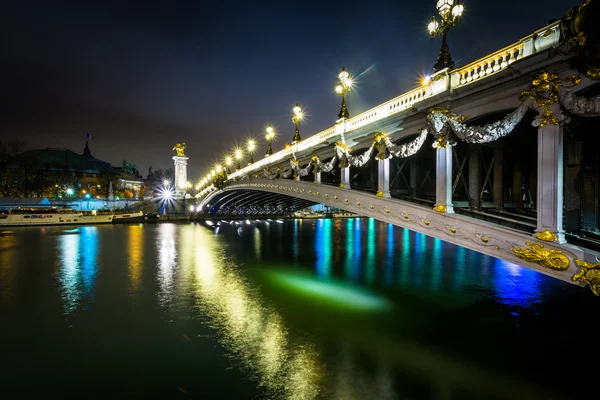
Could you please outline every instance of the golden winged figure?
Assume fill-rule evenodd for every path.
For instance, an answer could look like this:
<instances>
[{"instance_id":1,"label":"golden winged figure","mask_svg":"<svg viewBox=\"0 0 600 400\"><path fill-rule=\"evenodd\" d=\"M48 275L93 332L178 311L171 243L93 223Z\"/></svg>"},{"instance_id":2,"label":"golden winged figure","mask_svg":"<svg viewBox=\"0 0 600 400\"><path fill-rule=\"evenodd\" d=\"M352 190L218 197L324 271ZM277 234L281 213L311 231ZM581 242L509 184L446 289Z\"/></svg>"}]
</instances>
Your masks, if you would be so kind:
<instances>
[{"instance_id":1,"label":"golden winged figure","mask_svg":"<svg viewBox=\"0 0 600 400\"><path fill-rule=\"evenodd\" d=\"M185 143L177 143L173 148L172 150L176 151L176 156L180 157L184 157L185 156L184 152L186 147Z\"/></svg>"}]
</instances>

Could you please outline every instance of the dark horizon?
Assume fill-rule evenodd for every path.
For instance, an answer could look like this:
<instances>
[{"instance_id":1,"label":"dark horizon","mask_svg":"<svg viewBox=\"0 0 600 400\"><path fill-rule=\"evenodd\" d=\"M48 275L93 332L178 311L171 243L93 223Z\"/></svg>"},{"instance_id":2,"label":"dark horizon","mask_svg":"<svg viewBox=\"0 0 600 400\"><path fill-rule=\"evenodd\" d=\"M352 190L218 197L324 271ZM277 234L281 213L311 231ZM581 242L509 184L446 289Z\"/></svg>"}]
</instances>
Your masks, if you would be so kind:
<instances>
[{"instance_id":1,"label":"dark horizon","mask_svg":"<svg viewBox=\"0 0 600 400\"><path fill-rule=\"evenodd\" d=\"M214 162L250 135L259 140L256 159L265 154L264 129L269 122L276 127L279 136L273 147L276 152L292 139L294 128L290 120L293 104L300 103L308 117L299 130L303 139L335 124L340 101L333 91L339 69L344 65L357 79L357 88L347 98L352 116L412 89L436 61L441 38L429 38L425 26L435 11L435 0L408 5L395 1L383 1L372 7L353 2L312 5L262 2L239 8L236 3L174 5L166 2L144 3L143 8L109 1L92 6L62 2L62 6L34 3L5 5L0 29L5 40L0 60L5 91L1 125L2 139L26 138L33 148L58 147L82 153L88 132L95 138L89 142L93 156L119 166L123 159L135 164L144 177L150 165L156 169L172 167L173 144L185 141L189 160L188 177L194 181ZM504 1L497 9L482 0L464 1L465 16L447 38L454 61L460 66L514 42L562 15L581 2L547 1L532 2Z\"/></svg>"}]
</instances>

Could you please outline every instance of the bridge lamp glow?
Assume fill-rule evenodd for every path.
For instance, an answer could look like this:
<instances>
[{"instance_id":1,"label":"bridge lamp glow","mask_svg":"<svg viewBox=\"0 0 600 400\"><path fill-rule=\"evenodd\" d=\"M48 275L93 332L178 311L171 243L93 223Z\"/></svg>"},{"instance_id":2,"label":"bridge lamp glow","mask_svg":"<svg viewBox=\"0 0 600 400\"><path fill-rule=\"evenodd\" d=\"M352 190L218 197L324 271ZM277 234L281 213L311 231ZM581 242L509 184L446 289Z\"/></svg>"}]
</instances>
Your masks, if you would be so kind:
<instances>
[{"instance_id":1,"label":"bridge lamp glow","mask_svg":"<svg viewBox=\"0 0 600 400\"><path fill-rule=\"evenodd\" d=\"M266 139L268 144L267 149L265 156L269 156L273 154L271 143L274 140L275 136L275 132L273 127L269 126L266 129Z\"/></svg>"},{"instance_id":2,"label":"bridge lamp glow","mask_svg":"<svg viewBox=\"0 0 600 400\"><path fill-rule=\"evenodd\" d=\"M66 194L70 196L73 195L74 192L72 188L67 188L66 190Z\"/></svg>"},{"instance_id":3,"label":"bridge lamp glow","mask_svg":"<svg viewBox=\"0 0 600 400\"><path fill-rule=\"evenodd\" d=\"M237 148L234 152L236 160L237 160L237 170L241 169L241 160L243 157L243 152L241 149Z\"/></svg>"},{"instance_id":4,"label":"bridge lamp glow","mask_svg":"<svg viewBox=\"0 0 600 400\"><path fill-rule=\"evenodd\" d=\"M338 114L338 118L343 119L341 118L348 119L350 116L346 103L346 96L347 92L351 89L353 82L348 71L344 66L338 76L339 80L335 90L338 95L342 96L342 101L340 111Z\"/></svg>"},{"instance_id":5,"label":"bridge lamp glow","mask_svg":"<svg viewBox=\"0 0 600 400\"><path fill-rule=\"evenodd\" d=\"M256 144L254 140L250 139L247 144L247 148L249 153L249 162L248 160L249 165L254 163L253 156L253 154L256 148Z\"/></svg>"},{"instance_id":6,"label":"bridge lamp glow","mask_svg":"<svg viewBox=\"0 0 600 400\"><path fill-rule=\"evenodd\" d=\"M191 205L190 208L190 212L192 212L192 214L195 210L195 209L194 205Z\"/></svg>"},{"instance_id":7,"label":"bridge lamp glow","mask_svg":"<svg viewBox=\"0 0 600 400\"><path fill-rule=\"evenodd\" d=\"M298 103L297 103L293 109L293 112L292 121L295 125L295 133L293 139L293 143L301 141L301 137L299 133L299 124L300 122L303 118L303 113L301 108Z\"/></svg>"},{"instance_id":8,"label":"bridge lamp glow","mask_svg":"<svg viewBox=\"0 0 600 400\"><path fill-rule=\"evenodd\" d=\"M439 21L434 17L432 18L427 27L429 34L433 37L438 36L442 36L442 43L439 56L436 63L433 68L434 72L437 72L445 68L451 68L454 64L452 60L446 38L449 31L456 25L463 15L464 7L459 0L438 0L436 4L436 8L440 17Z\"/></svg>"},{"instance_id":9,"label":"bridge lamp glow","mask_svg":"<svg viewBox=\"0 0 600 400\"><path fill-rule=\"evenodd\" d=\"M217 166L216 164L215 170L217 174L220 174L222 171L222 166L218 164Z\"/></svg>"},{"instance_id":10,"label":"bridge lamp glow","mask_svg":"<svg viewBox=\"0 0 600 400\"><path fill-rule=\"evenodd\" d=\"M427 75L422 78L421 83L423 86L427 86L431 81L431 77L428 75Z\"/></svg>"},{"instance_id":11,"label":"bridge lamp glow","mask_svg":"<svg viewBox=\"0 0 600 400\"><path fill-rule=\"evenodd\" d=\"M231 172L232 158L230 156L226 156L225 161L226 168L226 172L227 174L231 174Z\"/></svg>"}]
</instances>

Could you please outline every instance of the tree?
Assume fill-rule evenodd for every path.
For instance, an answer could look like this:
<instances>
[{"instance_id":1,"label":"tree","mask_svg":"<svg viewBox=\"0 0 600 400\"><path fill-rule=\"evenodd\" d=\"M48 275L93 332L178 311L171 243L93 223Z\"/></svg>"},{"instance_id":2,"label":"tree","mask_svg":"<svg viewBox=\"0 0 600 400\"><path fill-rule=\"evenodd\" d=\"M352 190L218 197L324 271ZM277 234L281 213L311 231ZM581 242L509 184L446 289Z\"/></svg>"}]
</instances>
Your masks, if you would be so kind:
<instances>
[{"instance_id":1,"label":"tree","mask_svg":"<svg viewBox=\"0 0 600 400\"><path fill-rule=\"evenodd\" d=\"M125 172L132 174L133 174L137 171L137 167L135 164L129 163L125 160L123 160L121 165L121 169Z\"/></svg>"}]
</instances>

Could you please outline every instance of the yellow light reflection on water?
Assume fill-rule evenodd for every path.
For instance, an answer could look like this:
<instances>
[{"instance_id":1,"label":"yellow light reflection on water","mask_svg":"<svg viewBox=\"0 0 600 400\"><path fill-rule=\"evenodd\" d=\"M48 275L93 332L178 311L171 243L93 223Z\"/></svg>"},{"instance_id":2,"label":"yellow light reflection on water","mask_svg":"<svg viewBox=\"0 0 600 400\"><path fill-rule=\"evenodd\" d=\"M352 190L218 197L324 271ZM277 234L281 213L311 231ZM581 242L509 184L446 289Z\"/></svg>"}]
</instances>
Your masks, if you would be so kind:
<instances>
[{"instance_id":1,"label":"yellow light reflection on water","mask_svg":"<svg viewBox=\"0 0 600 400\"><path fill-rule=\"evenodd\" d=\"M11 298L12 300L13 294L11 288L13 287L12 283L16 276L16 273L14 256L16 249L16 240L14 236L9 233L8 234L2 233L0 236L0 300L6 305Z\"/></svg>"},{"instance_id":2,"label":"yellow light reflection on water","mask_svg":"<svg viewBox=\"0 0 600 400\"><path fill-rule=\"evenodd\" d=\"M288 399L315 399L319 393L320 370L316 353L310 344L291 344L288 339L288 335L281 316L262 301L260 295L249 286L232 261L224 258L213 236L203 228L197 225L186 228L186 234L193 236L196 250L194 281L197 306L203 313L209 315L220 336L220 341L244 367L249 372L255 374L260 386L267 388L272 395ZM184 264L180 264L180 268L184 268Z\"/></svg>"},{"instance_id":3,"label":"yellow light reflection on water","mask_svg":"<svg viewBox=\"0 0 600 400\"><path fill-rule=\"evenodd\" d=\"M127 230L128 236L128 267L130 283L130 291L135 292L139 289L142 275L143 265L143 261L144 241L142 236L143 234L143 225L130 225Z\"/></svg>"}]
</instances>

